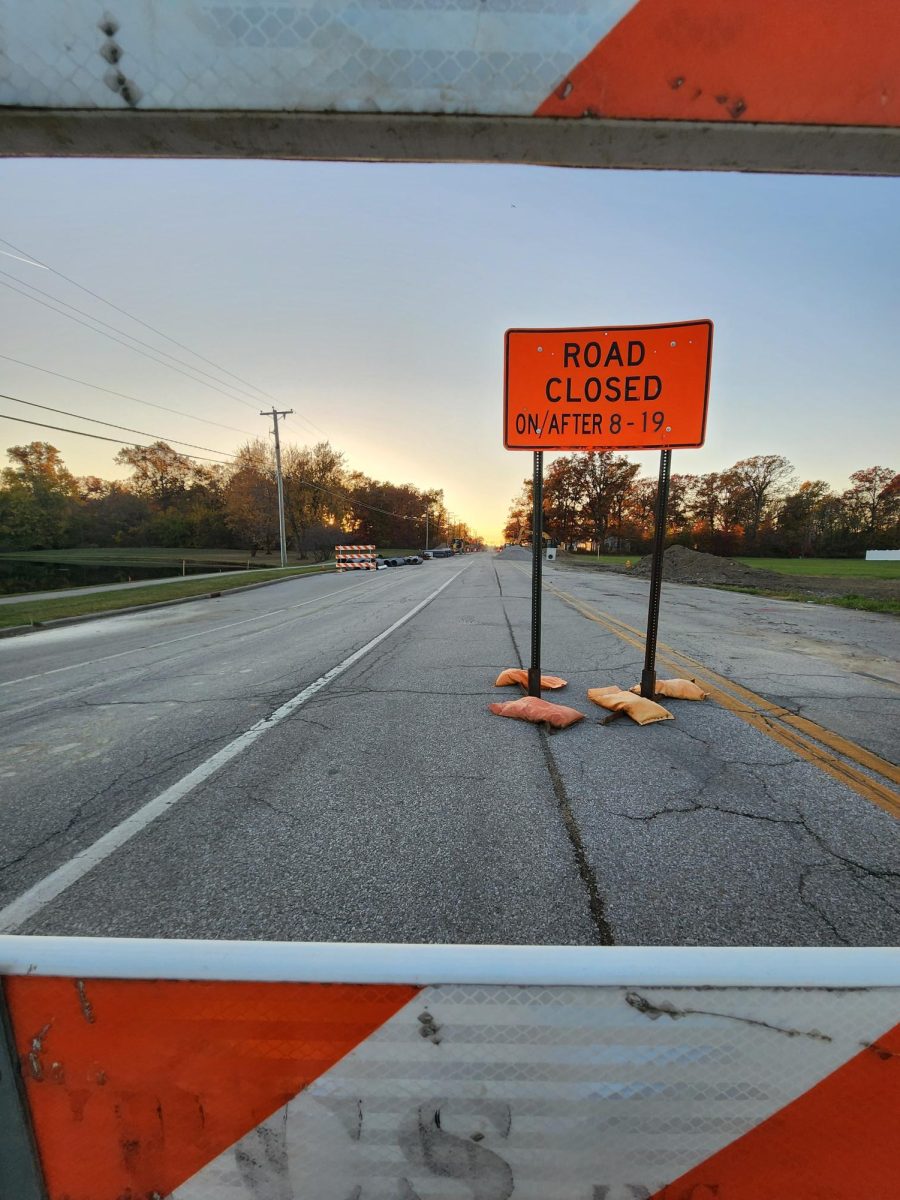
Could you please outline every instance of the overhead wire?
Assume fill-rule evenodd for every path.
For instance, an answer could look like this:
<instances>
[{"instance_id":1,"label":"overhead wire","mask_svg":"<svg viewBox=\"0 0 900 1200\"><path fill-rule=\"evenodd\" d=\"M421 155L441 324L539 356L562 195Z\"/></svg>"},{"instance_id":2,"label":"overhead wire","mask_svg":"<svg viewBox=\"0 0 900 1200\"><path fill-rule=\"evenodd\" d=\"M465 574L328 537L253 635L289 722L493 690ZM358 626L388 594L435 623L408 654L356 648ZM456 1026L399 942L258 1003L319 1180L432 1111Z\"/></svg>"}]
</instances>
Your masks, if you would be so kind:
<instances>
[{"instance_id":1,"label":"overhead wire","mask_svg":"<svg viewBox=\"0 0 900 1200\"><path fill-rule=\"evenodd\" d=\"M32 255L4 238L0 237L0 243L7 246L21 256L19 260L49 271L53 274L97 300L118 312L130 320L142 326L158 336L172 343L198 359L214 367L217 371L234 379L275 403L281 403L278 399L263 389L224 367L162 331L127 310L60 271L56 268ZM302 414L297 414L300 418L317 431L326 436L322 430ZM100 318L93 318L99 322ZM167 353L161 350L160 353ZM39 291L36 287L34 290Z\"/></svg>"},{"instance_id":2,"label":"overhead wire","mask_svg":"<svg viewBox=\"0 0 900 1200\"><path fill-rule=\"evenodd\" d=\"M314 430L327 438L328 434L308 418L301 414L294 411L291 415L298 418L303 421ZM289 422L289 416L284 418L285 423ZM302 433L304 431L297 431Z\"/></svg>"},{"instance_id":3,"label":"overhead wire","mask_svg":"<svg viewBox=\"0 0 900 1200\"><path fill-rule=\"evenodd\" d=\"M12 254L7 251L0 250L0 253L6 257L18 260L29 265L38 267L42 269L49 269L45 265L33 259L22 256L18 254Z\"/></svg>"},{"instance_id":4,"label":"overhead wire","mask_svg":"<svg viewBox=\"0 0 900 1200\"><path fill-rule=\"evenodd\" d=\"M228 388L235 392L242 391L243 395L258 403L252 394L225 382L205 371L159 347L145 341L77 306L20 278L7 271L0 270L0 274L52 301L83 316L108 330L115 332L145 348L153 351L192 371ZM250 407L255 407L255 403L241 400ZM230 392L223 392L233 399L238 400L238 396L232 396Z\"/></svg>"},{"instance_id":5,"label":"overhead wire","mask_svg":"<svg viewBox=\"0 0 900 1200\"><path fill-rule=\"evenodd\" d=\"M215 454L227 455L229 457L235 457L234 453L187 442L180 439L173 438L138 430L96 418L90 417L27 400L8 394L0 393L0 398L54 413L120 430L125 431L152 438L156 441L160 441L202 450Z\"/></svg>"},{"instance_id":6,"label":"overhead wire","mask_svg":"<svg viewBox=\"0 0 900 1200\"><path fill-rule=\"evenodd\" d=\"M12 421L46 429L52 430L126 446L133 446L134 443L88 432L70 429L22 418L15 417L8 414L0 413L0 419ZM205 462L215 463L219 465L230 465L222 460L208 458L186 453L183 457ZM151 447L138 447L146 450Z\"/></svg>"},{"instance_id":7,"label":"overhead wire","mask_svg":"<svg viewBox=\"0 0 900 1200\"><path fill-rule=\"evenodd\" d=\"M178 410L139 398L132 395L91 383L62 373L54 370L0 353L1 359L71 382L111 395L127 399L152 408L241 434L252 438L258 435L245 430Z\"/></svg>"},{"instance_id":8,"label":"overhead wire","mask_svg":"<svg viewBox=\"0 0 900 1200\"><path fill-rule=\"evenodd\" d=\"M89 316L89 320L84 320L79 317L66 312L52 304L14 286L4 280L0 280L0 285L30 300L35 303L39 304L92 331L105 337L146 358L183 375L195 383L208 388L234 401L245 405L251 408L255 408L255 405L249 404L249 402L224 390L224 389L195 376L182 368L153 355L103 329L99 328L94 324L90 324L89 321L95 321L101 324L106 324L98 319ZM58 303L74 309L76 307L67 304L63 301L58 301ZM8 273L0 271L0 275ZM83 310L75 309L78 313ZM131 336L125 333L125 337ZM20 279L16 282L22 282ZM33 286L25 284L29 287ZM48 293L41 293L45 295ZM159 353L166 353L162 351Z\"/></svg>"},{"instance_id":9,"label":"overhead wire","mask_svg":"<svg viewBox=\"0 0 900 1200\"><path fill-rule=\"evenodd\" d=\"M391 512L356 499L347 493L338 493L307 480L299 479L295 481L302 486L310 487L347 502L353 507L363 507L395 518L417 522L422 520L422 518Z\"/></svg>"},{"instance_id":10,"label":"overhead wire","mask_svg":"<svg viewBox=\"0 0 900 1200\"><path fill-rule=\"evenodd\" d=\"M278 404L278 399L257 386L204 356L111 301L32 255L19 260L45 269L140 325L217 369L220 373L228 375ZM27 255L27 251L16 246L6 239L0 237L0 243L9 247L20 255Z\"/></svg>"}]
</instances>

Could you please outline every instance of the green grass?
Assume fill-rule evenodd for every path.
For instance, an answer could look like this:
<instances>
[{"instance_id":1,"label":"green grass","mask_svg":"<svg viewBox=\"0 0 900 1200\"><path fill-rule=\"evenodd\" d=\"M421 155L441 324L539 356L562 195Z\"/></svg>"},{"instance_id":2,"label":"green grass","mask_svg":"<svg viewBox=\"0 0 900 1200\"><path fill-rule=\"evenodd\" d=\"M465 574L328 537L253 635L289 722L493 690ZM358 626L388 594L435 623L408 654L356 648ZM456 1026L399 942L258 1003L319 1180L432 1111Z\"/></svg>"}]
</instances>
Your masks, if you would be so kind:
<instances>
[{"instance_id":1,"label":"green grass","mask_svg":"<svg viewBox=\"0 0 900 1200\"><path fill-rule=\"evenodd\" d=\"M840 607L855 610L900 616L900 599L863 597L852 593L841 596L811 596L807 594L788 590L775 590L740 586L718 585L708 585L718 590L723 590L775 599Z\"/></svg>"},{"instance_id":2,"label":"green grass","mask_svg":"<svg viewBox=\"0 0 900 1200\"><path fill-rule=\"evenodd\" d=\"M579 564L585 567L594 564L602 566L623 566L627 564L636 565L640 560L642 555L638 553L628 554L606 554L598 556L594 554L584 553L577 554L566 551L558 551L558 560Z\"/></svg>"},{"instance_id":3,"label":"green grass","mask_svg":"<svg viewBox=\"0 0 900 1200\"><path fill-rule=\"evenodd\" d=\"M185 580L171 583L36 601L29 601L0 605L0 628L39 623L63 617L88 615L167 600L207 594L213 591L223 593L248 584L292 576L321 573L324 569L330 572L334 568L311 565L300 567L252 571L226 577L221 580Z\"/></svg>"},{"instance_id":4,"label":"green grass","mask_svg":"<svg viewBox=\"0 0 900 1200\"><path fill-rule=\"evenodd\" d=\"M867 561L860 559L795 558L765 558L739 557L735 561L754 567L784 574L855 579L900 579L900 561Z\"/></svg>"},{"instance_id":5,"label":"green grass","mask_svg":"<svg viewBox=\"0 0 900 1200\"><path fill-rule=\"evenodd\" d=\"M252 566L261 567L280 564L278 552L269 554L259 553L253 559L246 551L225 549L145 547L65 549L24 552L5 552L0 555L0 560L15 560L32 562L90 566L172 566L180 570L182 561L192 566L207 565L211 567L245 568L249 562Z\"/></svg>"}]
</instances>

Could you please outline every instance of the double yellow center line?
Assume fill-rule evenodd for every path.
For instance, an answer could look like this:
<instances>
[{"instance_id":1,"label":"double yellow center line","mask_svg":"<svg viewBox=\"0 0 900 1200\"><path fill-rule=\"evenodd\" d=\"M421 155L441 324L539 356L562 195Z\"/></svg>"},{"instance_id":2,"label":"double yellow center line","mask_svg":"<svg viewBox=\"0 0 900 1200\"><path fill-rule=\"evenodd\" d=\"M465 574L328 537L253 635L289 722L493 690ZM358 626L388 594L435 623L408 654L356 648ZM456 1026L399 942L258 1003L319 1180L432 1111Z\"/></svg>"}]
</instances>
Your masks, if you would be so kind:
<instances>
[{"instance_id":1,"label":"double yellow center line","mask_svg":"<svg viewBox=\"0 0 900 1200\"><path fill-rule=\"evenodd\" d=\"M894 816L900 816L900 768L858 745L716 673L700 662L658 641L657 663L681 675L688 673L715 701L742 720ZM641 631L587 604L550 583L544 582L544 587L564 603L642 653L645 648L645 637Z\"/></svg>"}]
</instances>

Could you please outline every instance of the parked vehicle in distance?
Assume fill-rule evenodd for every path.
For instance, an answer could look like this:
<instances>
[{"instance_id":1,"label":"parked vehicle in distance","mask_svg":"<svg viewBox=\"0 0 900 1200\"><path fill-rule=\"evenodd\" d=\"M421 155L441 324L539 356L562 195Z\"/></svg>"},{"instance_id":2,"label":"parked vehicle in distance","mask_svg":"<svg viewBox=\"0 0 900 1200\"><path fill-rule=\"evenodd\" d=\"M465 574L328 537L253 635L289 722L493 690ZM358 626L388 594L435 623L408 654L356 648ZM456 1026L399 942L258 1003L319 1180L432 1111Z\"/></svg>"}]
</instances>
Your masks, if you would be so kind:
<instances>
[{"instance_id":1,"label":"parked vehicle in distance","mask_svg":"<svg viewBox=\"0 0 900 1200\"><path fill-rule=\"evenodd\" d=\"M451 549L435 549L433 552L433 558L440 558L453 557L455 552Z\"/></svg>"},{"instance_id":2,"label":"parked vehicle in distance","mask_svg":"<svg viewBox=\"0 0 900 1200\"><path fill-rule=\"evenodd\" d=\"M425 561L433 558L433 552L429 550L423 550L421 558Z\"/></svg>"}]
</instances>

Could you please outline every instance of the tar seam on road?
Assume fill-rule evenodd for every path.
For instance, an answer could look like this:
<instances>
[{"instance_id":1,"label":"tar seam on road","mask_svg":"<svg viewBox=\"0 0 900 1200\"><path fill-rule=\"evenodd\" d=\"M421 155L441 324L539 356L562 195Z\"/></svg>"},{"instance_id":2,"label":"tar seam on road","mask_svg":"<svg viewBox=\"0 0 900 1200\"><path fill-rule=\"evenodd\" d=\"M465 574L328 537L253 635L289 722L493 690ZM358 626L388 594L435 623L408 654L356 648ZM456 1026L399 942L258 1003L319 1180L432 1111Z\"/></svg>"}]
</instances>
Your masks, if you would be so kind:
<instances>
[{"instance_id":1,"label":"tar seam on road","mask_svg":"<svg viewBox=\"0 0 900 1200\"><path fill-rule=\"evenodd\" d=\"M615 939L605 911L605 907L594 872L587 857L579 828L568 799L563 781L550 748L548 732L538 729L543 755L565 830L571 845L579 874L588 893L589 910L598 934L599 944L606 946L616 945ZM510 620L503 599L503 592L496 566L492 564L501 598L501 605L519 667L523 665Z\"/></svg>"},{"instance_id":2,"label":"tar seam on road","mask_svg":"<svg viewBox=\"0 0 900 1200\"><path fill-rule=\"evenodd\" d=\"M154 821L300 707L424 609L467 569L467 564L403 616L277 709L274 713L256 723L174 784L25 892L0 911L0 933L11 933Z\"/></svg>"},{"instance_id":3,"label":"tar seam on road","mask_svg":"<svg viewBox=\"0 0 900 1200\"><path fill-rule=\"evenodd\" d=\"M892 784L900 781L900 770L893 764L833 732L770 701L726 677L718 674L699 661L662 643L658 643L658 661L677 671L696 672L696 682L727 710L872 803L895 816L900 816L900 801ZM644 651L644 637L641 632L607 613L593 609L587 603L546 582L545 588L570 607L636 649ZM872 778L866 771L871 772L879 778Z\"/></svg>"}]
</instances>

